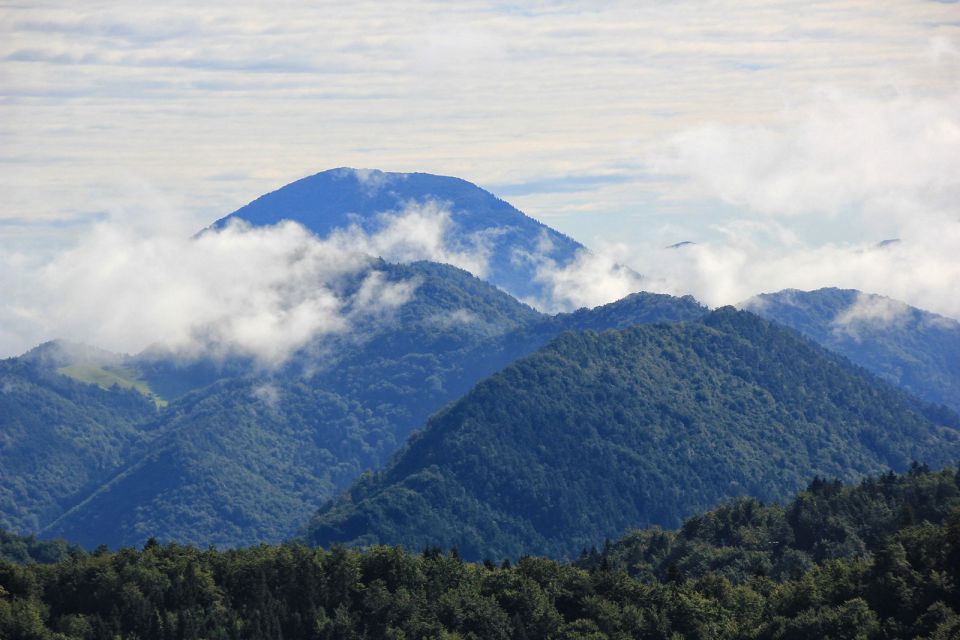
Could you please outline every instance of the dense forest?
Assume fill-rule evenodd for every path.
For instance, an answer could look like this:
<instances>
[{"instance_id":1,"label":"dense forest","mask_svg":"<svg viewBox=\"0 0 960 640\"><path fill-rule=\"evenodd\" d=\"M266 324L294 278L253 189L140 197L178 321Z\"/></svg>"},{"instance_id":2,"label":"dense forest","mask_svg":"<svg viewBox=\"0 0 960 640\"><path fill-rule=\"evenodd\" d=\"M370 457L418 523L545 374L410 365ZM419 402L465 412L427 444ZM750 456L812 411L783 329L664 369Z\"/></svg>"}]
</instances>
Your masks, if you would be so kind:
<instances>
[{"instance_id":1,"label":"dense forest","mask_svg":"<svg viewBox=\"0 0 960 640\"><path fill-rule=\"evenodd\" d=\"M0 559L16 563L51 563L66 559L68 556L82 552L82 548L77 545L70 544L61 539L53 540L41 540L32 535L28 536L22 536L0 529Z\"/></svg>"},{"instance_id":2,"label":"dense forest","mask_svg":"<svg viewBox=\"0 0 960 640\"><path fill-rule=\"evenodd\" d=\"M437 264L391 265L377 261L371 266L389 280L417 282L413 297L393 314L357 319L355 330L347 335L320 338L279 370L265 370L250 363L227 362L209 383L174 400L155 418L157 435L147 446L133 451L108 480L86 493L72 509L44 523L43 535L62 536L90 548L104 542L112 547L141 544L149 537L195 544L238 545L280 541L291 536L317 506L369 468L379 466L428 415L463 392L462 386L489 372L475 369L468 353L529 321L540 320L541 314L461 270ZM180 371L162 368L155 359L146 359L151 387L164 388L164 378L176 378ZM340 284L347 290L358 287L363 277Z\"/></svg>"},{"instance_id":3,"label":"dense forest","mask_svg":"<svg viewBox=\"0 0 960 640\"><path fill-rule=\"evenodd\" d=\"M311 524L305 539L318 546L400 544L415 550L431 543L458 547L466 559L541 554L567 559L598 539L619 536L628 526L678 526L684 518L743 494L770 501L788 497L815 475L851 480L890 469L904 470L915 459L942 466L960 459L960 418L947 410L925 405L791 331L749 313L725 308L694 322L638 326L618 331L569 333L477 385L469 394L437 415L383 471L363 477L338 499L326 505Z\"/></svg>"},{"instance_id":4,"label":"dense forest","mask_svg":"<svg viewBox=\"0 0 960 640\"><path fill-rule=\"evenodd\" d=\"M857 638L865 639L920 638L947 640L960 634L960 475L951 468L935 472L915 464L907 474L884 474L851 486L818 478L786 505L765 505L753 500L738 500L690 519L678 531L646 530L586 551L571 565L536 557L465 563L457 551L428 547L418 554L383 545L360 551L337 547L327 550L294 545L266 546L227 551L149 542L141 549L74 551L54 564L0 562L0 635L4 640L150 638L163 639L556 638L761 638L768 639Z\"/></svg>"}]
</instances>

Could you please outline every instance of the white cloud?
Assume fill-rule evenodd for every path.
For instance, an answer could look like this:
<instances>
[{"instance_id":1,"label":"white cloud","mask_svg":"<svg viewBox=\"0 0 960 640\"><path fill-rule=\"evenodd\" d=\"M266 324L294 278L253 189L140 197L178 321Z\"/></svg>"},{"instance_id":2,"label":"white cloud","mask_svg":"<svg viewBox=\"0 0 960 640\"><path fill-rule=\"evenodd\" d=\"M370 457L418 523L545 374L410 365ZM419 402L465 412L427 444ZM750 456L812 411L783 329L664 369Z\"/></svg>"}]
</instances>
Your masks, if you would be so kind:
<instances>
[{"instance_id":1,"label":"white cloud","mask_svg":"<svg viewBox=\"0 0 960 640\"><path fill-rule=\"evenodd\" d=\"M400 212L387 212L379 215L377 231L371 235L356 225L334 231L329 238L338 245L348 246L361 253L381 257L390 262L409 262L425 259L453 265L464 269L481 278L486 276L491 249L491 232L477 232L466 235L451 232L456 228L447 205L436 201L427 201L422 203L410 202Z\"/></svg>"},{"instance_id":2,"label":"white cloud","mask_svg":"<svg viewBox=\"0 0 960 640\"><path fill-rule=\"evenodd\" d=\"M855 331L858 324L870 327L889 327L902 324L909 316L910 307L902 302L881 296L860 292L854 302L846 309L839 313L832 323L837 329Z\"/></svg>"},{"instance_id":3,"label":"white cloud","mask_svg":"<svg viewBox=\"0 0 960 640\"><path fill-rule=\"evenodd\" d=\"M467 309L457 309L431 315L425 319L426 324L445 330L454 327L469 325L479 325L484 322L477 314Z\"/></svg>"},{"instance_id":4,"label":"white cloud","mask_svg":"<svg viewBox=\"0 0 960 640\"><path fill-rule=\"evenodd\" d=\"M251 392L252 396L256 399L260 401L271 410L275 410L279 405L281 397L281 390L275 385L269 382L265 382L254 387Z\"/></svg>"},{"instance_id":5,"label":"white cloud","mask_svg":"<svg viewBox=\"0 0 960 640\"><path fill-rule=\"evenodd\" d=\"M568 311L584 307L595 307L624 297L645 288L645 282L642 277L624 264L616 256L625 257L625 246L616 247L610 246L597 253L581 249L569 264L560 265L543 254L530 257L537 265L535 279L546 287L546 300L527 300L529 304L550 312Z\"/></svg>"},{"instance_id":6,"label":"white cloud","mask_svg":"<svg viewBox=\"0 0 960 640\"><path fill-rule=\"evenodd\" d=\"M763 127L700 127L673 139L670 154L657 165L682 179L688 197L701 199L702 207L720 201L719 214L700 232L711 239L673 251L637 245L631 265L648 276L647 287L674 293L692 293L710 305L734 304L761 292L790 288L807 289L836 286L877 293L952 317L960 317L960 176L953 167L960 166L960 93L940 98L898 96L874 98L832 92L820 94L808 107L790 112L780 124ZM892 238L901 240L881 247L879 241Z\"/></svg>"},{"instance_id":7,"label":"white cloud","mask_svg":"<svg viewBox=\"0 0 960 640\"><path fill-rule=\"evenodd\" d=\"M835 92L823 93L804 108L784 115L787 126L743 127L703 126L677 135L656 167L662 171L677 173L691 180L703 194L765 214L794 216L814 214L849 215L852 210L863 211L866 216L912 215L916 206L935 214L951 207L960 195L960 177L954 167L960 166L960 94L938 99L913 99L906 97L878 99Z\"/></svg>"},{"instance_id":8,"label":"white cloud","mask_svg":"<svg viewBox=\"0 0 960 640\"><path fill-rule=\"evenodd\" d=\"M370 262L365 256L317 240L301 227L291 223L255 230L238 223L193 239L164 235L141 235L111 222L98 225L75 246L34 271L17 274L25 284L4 309L4 326L18 329L12 337L21 344L4 344L4 351L24 348L23 341L66 338L125 352L137 352L152 344L189 356L205 353L220 355L234 351L255 356L268 363L278 363L315 335L346 330L346 318L339 313L344 303L332 285L341 277L364 270Z\"/></svg>"},{"instance_id":9,"label":"white cloud","mask_svg":"<svg viewBox=\"0 0 960 640\"><path fill-rule=\"evenodd\" d=\"M194 224L186 233L299 176L344 164L459 175L482 184L536 183L552 176L625 176L575 193L532 193L516 199L527 212L591 245L626 242L632 252L583 256L567 270L544 265L543 276L571 306L602 302L635 288L632 275L612 268L619 262L651 276L643 285L696 294L712 304L736 302L763 290L840 284L876 291L957 316L956 270L958 71L956 5L910 0L877 9L868 3L830 0L803 7L775 1L698 3L542 2L509 5L480 2L317 3L177 0L154 5L54 1L11 5L0 23L0 55L4 79L0 104L0 165L5 195L0 217L0 283L5 299L0 344L7 351L68 322L36 316L37 252L67 244L82 227L64 229L63 222L95 220L103 210L136 212L146 201L171 200L167 210L188 212ZM438 241L437 228L412 217L374 241L360 236L358 250L397 258L426 255L483 273L483 238L454 248ZM294 335L307 331L326 303L315 300L278 318L269 314L236 321L234 331L253 336L281 323ZM682 179L640 179L637 158L678 132L670 151L657 165ZM893 236L904 241L884 255L869 251L873 243ZM840 90L797 105L825 82ZM666 254L662 246L692 239L696 246Z\"/></svg>"},{"instance_id":10,"label":"white cloud","mask_svg":"<svg viewBox=\"0 0 960 640\"><path fill-rule=\"evenodd\" d=\"M97 224L70 249L39 265L15 254L0 264L0 279L17 285L11 288L0 310L0 351L12 356L42 341L57 338L84 342L126 353L136 353L151 345L187 356L239 354L251 355L267 366L278 364L319 335L348 332L364 319L387 313L409 301L418 283L414 281L390 282L383 273L371 268L373 255L400 262L425 259L448 262L483 273L485 254L482 239L467 247L450 248L452 223L448 212L434 202L382 216L380 232L367 234L354 227L321 240L296 223L284 222L270 227L252 228L239 221L190 239L177 224L168 230L157 224L150 232L113 220ZM345 280L363 275L359 287L346 288Z\"/></svg>"},{"instance_id":11,"label":"white cloud","mask_svg":"<svg viewBox=\"0 0 960 640\"><path fill-rule=\"evenodd\" d=\"M960 249L960 223L954 223L951 228L929 231L926 243L922 237L880 249L873 245L829 244L818 246L773 246L755 242L749 237L740 237L725 244L713 243L688 246L678 250L668 250L651 247L637 248L631 264L644 273L644 289L680 295L689 293L711 306L740 303L759 293L792 288L810 290L834 286L881 294L920 308L960 319L960 263L954 257Z\"/></svg>"},{"instance_id":12,"label":"white cloud","mask_svg":"<svg viewBox=\"0 0 960 640\"><path fill-rule=\"evenodd\" d=\"M535 181L546 177L620 174L638 152L673 132L707 122L764 124L787 102L823 81L852 90L918 90L935 96L956 82L956 6L919 0L890 3L880 11L868 3L832 0L797 7L780 1L692 3L578 2L492 3L474 0L450 3L420 1L329 3L231 1L142 3L49 1L10 3L0 24L0 56L3 72L0 162L5 194L2 219L58 220L104 209L103 198L133 199L114 183L119 170L141 176L209 222L293 178L344 165L459 175L483 184ZM564 231L591 227L588 217L642 201L643 185L605 185L586 195L531 194L522 205L538 219L568 213L555 220ZM612 231L607 240L624 240Z\"/></svg>"},{"instance_id":13,"label":"white cloud","mask_svg":"<svg viewBox=\"0 0 960 640\"><path fill-rule=\"evenodd\" d=\"M406 174L398 173L388 173L373 169L344 169L343 172L348 172L361 184L367 187L368 193L372 196L395 181L406 179Z\"/></svg>"}]
</instances>

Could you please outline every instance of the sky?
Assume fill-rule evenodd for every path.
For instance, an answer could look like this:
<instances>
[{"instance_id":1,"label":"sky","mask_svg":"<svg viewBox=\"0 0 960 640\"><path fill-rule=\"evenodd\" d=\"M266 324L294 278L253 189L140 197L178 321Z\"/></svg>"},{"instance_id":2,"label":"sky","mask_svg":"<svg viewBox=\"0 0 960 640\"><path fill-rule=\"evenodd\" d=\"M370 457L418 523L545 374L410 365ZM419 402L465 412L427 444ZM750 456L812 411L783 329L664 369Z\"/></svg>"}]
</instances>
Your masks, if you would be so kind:
<instances>
[{"instance_id":1,"label":"sky","mask_svg":"<svg viewBox=\"0 0 960 640\"><path fill-rule=\"evenodd\" d=\"M932 1L502 2L84 2L0 2L0 355L13 355L45 338L83 336L103 322L92 313L110 294L170 278L150 271L201 259L176 242L257 197L305 175L340 166L452 174L477 183L593 249L594 255L558 273L543 275L584 294L571 304L599 304L636 285L615 265L627 265L645 276L645 289L694 294L709 305L734 304L762 291L837 285L885 295L960 319L960 43L960 3ZM276 233L276 246L297 256L289 229ZM134 262L109 257L151 255L160 251L158 260ZM276 280L262 279L274 304ZM143 305L143 294L131 295L125 307Z\"/></svg>"}]
</instances>

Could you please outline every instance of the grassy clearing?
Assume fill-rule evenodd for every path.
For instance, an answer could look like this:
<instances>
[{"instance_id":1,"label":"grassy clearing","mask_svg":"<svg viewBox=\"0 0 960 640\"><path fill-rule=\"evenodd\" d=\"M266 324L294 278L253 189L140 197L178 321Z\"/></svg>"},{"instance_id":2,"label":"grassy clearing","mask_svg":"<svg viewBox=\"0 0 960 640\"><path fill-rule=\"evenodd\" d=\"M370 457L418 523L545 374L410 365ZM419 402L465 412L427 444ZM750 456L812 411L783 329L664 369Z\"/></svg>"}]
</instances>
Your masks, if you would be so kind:
<instances>
[{"instance_id":1,"label":"grassy clearing","mask_svg":"<svg viewBox=\"0 0 960 640\"><path fill-rule=\"evenodd\" d=\"M103 366L92 363L76 363L70 366L58 368L58 373L80 382L94 384L107 390L113 386L134 389L153 400L158 408L166 407L167 402L153 391L147 382L139 378L138 373L133 369L121 366Z\"/></svg>"}]
</instances>

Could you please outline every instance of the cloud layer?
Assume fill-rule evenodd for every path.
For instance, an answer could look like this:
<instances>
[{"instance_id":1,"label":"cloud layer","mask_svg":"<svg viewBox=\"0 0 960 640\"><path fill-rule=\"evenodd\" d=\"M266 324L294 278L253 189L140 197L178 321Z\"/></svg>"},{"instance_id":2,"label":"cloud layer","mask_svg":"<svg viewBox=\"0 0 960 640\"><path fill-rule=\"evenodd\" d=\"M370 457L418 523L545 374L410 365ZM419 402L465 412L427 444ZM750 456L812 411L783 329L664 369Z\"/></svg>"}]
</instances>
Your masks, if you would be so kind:
<instances>
[{"instance_id":1,"label":"cloud layer","mask_svg":"<svg viewBox=\"0 0 960 640\"><path fill-rule=\"evenodd\" d=\"M649 186L623 177L636 178L636 156L667 136L706 123L749 125L768 123L784 107L824 83L854 92L895 91L936 94L956 86L955 59L959 31L955 5L917 0L885 4L882 11L868 3L830 0L797 6L773 0L665 3L542 1L513 4L466 0L455 4L423 1L329 3L173 0L162 3L52 0L8 5L0 22L0 131L5 200L0 216L11 221L76 219L131 203L124 175L152 184L203 226L262 193L304 175L335 166L357 166L458 175L485 185L512 185L521 208L591 245L602 226L594 218L628 214L647 201ZM28 228L6 228L0 236L47 240ZM582 190L555 198L550 185L574 183Z\"/></svg>"},{"instance_id":2,"label":"cloud layer","mask_svg":"<svg viewBox=\"0 0 960 640\"><path fill-rule=\"evenodd\" d=\"M691 292L712 305L736 303L757 293L788 288L811 289L835 285L881 294L954 317L960 317L960 178L954 167L960 166L960 94L937 98L871 98L834 92L822 94L778 124L765 127L700 127L675 137L653 165L671 173L686 190L684 196L715 204L721 212L701 233L708 241L669 250L648 246L637 249L634 266L649 276L649 286L672 292Z\"/></svg>"},{"instance_id":3,"label":"cloud layer","mask_svg":"<svg viewBox=\"0 0 960 640\"><path fill-rule=\"evenodd\" d=\"M12 356L42 341L57 338L88 343L120 352L135 353L152 346L187 356L250 355L269 367L280 363L317 336L350 331L363 318L387 312L407 302L415 290L417 281L390 282L374 265L372 255L391 261L426 259L451 263L483 273L486 255L482 242L470 244L470 252L450 240L456 237L448 212L434 202L382 217L382 230L370 235L351 227L322 240L297 224L287 221L271 227L252 228L241 221L191 238L178 226L145 229L115 220L98 223L71 248L40 264L18 255L0 265L0 277L11 286L0 312L0 351ZM345 286L360 276L360 286Z\"/></svg>"}]
</instances>

